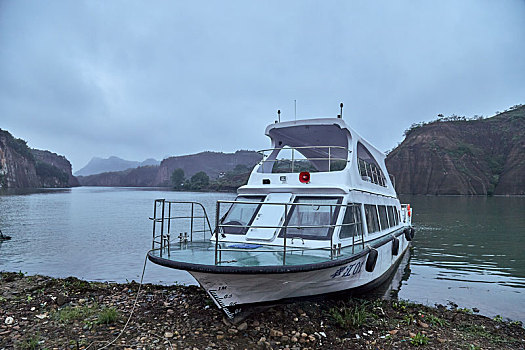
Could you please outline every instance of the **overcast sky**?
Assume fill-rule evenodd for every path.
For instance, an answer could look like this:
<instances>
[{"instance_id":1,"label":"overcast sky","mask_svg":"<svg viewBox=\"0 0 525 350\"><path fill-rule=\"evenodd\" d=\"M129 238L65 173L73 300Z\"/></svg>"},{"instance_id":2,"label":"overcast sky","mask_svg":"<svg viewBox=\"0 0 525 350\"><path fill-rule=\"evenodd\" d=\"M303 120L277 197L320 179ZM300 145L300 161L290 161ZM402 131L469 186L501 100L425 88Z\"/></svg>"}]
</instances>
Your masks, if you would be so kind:
<instances>
[{"instance_id":1,"label":"overcast sky","mask_svg":"<svg viewBox=\"0 0 525 350\"><path fill-rule=\"evenodd\" d=\"M402 140L402 132L413 123L436 118L437 114L482 115L488 116L518 103L525 103L525 1L206 1L142 1L0 1L0 127L27 141L31 147L50 150L66 156L77 171L94 156L105 157L113 155L132 160L155 159L207 150L230 152L239 149L262 149L270 145L263 128L276 119L276 111L281 108L283 120L293 120L295 99L298 119L319 116L337 116L340 101L345 103L344 119L373 144L386 152Z\"/></svg>"}]
</instances>

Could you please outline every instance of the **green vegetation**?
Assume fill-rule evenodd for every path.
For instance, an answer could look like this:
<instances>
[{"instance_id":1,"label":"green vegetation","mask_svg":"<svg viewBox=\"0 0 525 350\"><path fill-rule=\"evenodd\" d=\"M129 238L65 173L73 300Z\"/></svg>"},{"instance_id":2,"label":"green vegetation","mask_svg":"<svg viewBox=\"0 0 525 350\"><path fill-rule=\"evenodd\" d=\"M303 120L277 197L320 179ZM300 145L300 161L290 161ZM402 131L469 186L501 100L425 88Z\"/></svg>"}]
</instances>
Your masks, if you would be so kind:
<instances>
[{"instance_id":1,"label":"green vegetation","mask_svg":"<svg viewBox=\"0 0 525 350\"><path fill-rule=\"evenodd\" d=\"M69 180L69 175L56 167L50 164L41 161L37 161L35 165L36 173L38 176L45 180L48 180L54 178L58 179L61 183L66 184Z\"/></svg>"},{"instance_id":2,"label":"green vegetation","mask_svg":"<svg viewBox=\"0 0 525 350\"><path fill-rule=\"evenodd\" d=\"M11 148L20 155L30 161L34 161L34 157L30 149L27 145L26 141L22 139L13 137L8 131L0 129L0 136L4 136L7 142L7 146Z\"/></svg>"},{"instance_id":3,"label":"green vegetation","mask_svg":"<svg viewBox=\"0 0 525 350\"><path fill-rule=\"evenodd\" d=\"M27 350L32 350L39 349L40 347L40 338L38 335L34 335L30 337L25 339L20 343L18 344L20 349Z\"/></svg>"},{"instance_id":4,"label":"green vegetation","mask_svg":"<svg viewBox=\"0 0 525 350\"><path fill-rule=\"evenodd\" d=\"M482 337L487 339L493 343L496 344L511 343L515 343L520 341L516 338L510 337L504 337L500 335L494 334L486 329L484 325L471 324L463 323L458 328L462 331L473 337Z\"/></svg>"},{"instance_id":5,"label":"green vegetation","mask_svg":"<svg viewBox=\"0 0 525 350\"><path fill-rule=\"evenodd\" d=\"M425 319L431 326L441 326L439 327L448 326L449 324L449 322L433 315L427 315Z\"/></svg>"},{"instance_id":6,"label":"green vegetation","mask_svg":"<svg viewBox=\"0 0 525 350\"><path fill-rule=\"evenodd\" d=\"M367 309L367 302L362 302L352 307L332 308L328 311L334 320L340 327L345 328L356 328L360 327L365 324L370 317L373 316Z\"/></svg>"},{"instance_id":7,"label":"green vegetation","mask_svg":"<svg viewBox=\"0 0 525 350\"><path fill-rule=\"evenodd\" d=\"M410 339L410 342L412 345L419 346L427 345L429 341L428 337L426 335L419 332L416 335Z\"/></svg>"},{"instance_id":8,"label":"green vegetation","mask_svg":"<svg viewBox=\"0 0 525 350\"><path fill-rule=\"evenodd\" d=\"M195 174L189 179L185 179L183 169L178 168L173 171L170 177L173 188L177 190L194 191L229 191L234 190L247 183L251 169L245 165L239 164L231 171L221 174L218 179L212 181L206 173L202 171Z\"/></svg>"},{"instance_id":9,"label":"green vegetation","mask_svg":"<svg viewBox=\"0 0 525 350\"><path fill-rule=\"evenodd\" d=\"M193 175L190 180L191 189L198 190L199 190L203 189L209 185L210 181L209 177L205 172L201 171Z\"/></svg>"},{"instance_id":10,"label":"green vegetation","mask_svg":"<svg viewBox=\"0 0 525 350\"><path fill-rule=\"evenodd\" d=\"M172 173L170 178L174 189L179 189L183 188L185 180L184 170L180 168L176 168Z\"/></svg>"},{"instance_id":11,"label":"green vegetation","mask_svg":"<svg viewBox=\"0 0 525 350\"><path fill-rule=\"evenodd\" d=\"M59 321L65 323L69 323L86 319L96 313L99 305L95 304L91 306L85 305L87 306L67 306L59 310L54 314L54 318Z\"/></svg>"},{"instance_id":12,"label":"green vegetation","mask_svg":"<svg viewBox=\"0 0 525 350\"><path fill-rule=\"evenodd\" d=\"M97 323L100 324L111 324L115 322L118 318L118 313L116 309L114 308L104 308L99 312L98 316L98 320Z\"/></svg>"}]
</instances>

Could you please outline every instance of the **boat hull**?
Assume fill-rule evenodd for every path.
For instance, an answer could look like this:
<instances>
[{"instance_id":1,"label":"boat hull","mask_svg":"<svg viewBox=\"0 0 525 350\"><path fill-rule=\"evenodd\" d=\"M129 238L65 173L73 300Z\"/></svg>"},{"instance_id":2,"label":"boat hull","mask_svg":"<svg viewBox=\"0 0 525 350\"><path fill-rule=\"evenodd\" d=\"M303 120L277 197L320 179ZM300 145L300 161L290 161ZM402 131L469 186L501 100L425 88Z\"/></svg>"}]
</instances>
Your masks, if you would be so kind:
<instances>
[{"instance_id":1,"label":"boat hull","mask_svg":"<svg viewBox=\"0 0 525 350\"><path fill-rule=\"evenodd\" d=\"M392 247L393 241L389 241L382 245L374 248L377 252L377 259L373 271L367 271L366 266L370 254L357 256L355 260L344 260L342 264L321 269L307 271L261 274L219 273L196 271L189 271L198 282L212 298L219 308L232 311L239 305L265 302L293 298L312 296L362 288L377 283L387 277L397 265L410 244L404 236L399 235L399 248L397 256L392 253Z\"/></svg>"}]
</instances>

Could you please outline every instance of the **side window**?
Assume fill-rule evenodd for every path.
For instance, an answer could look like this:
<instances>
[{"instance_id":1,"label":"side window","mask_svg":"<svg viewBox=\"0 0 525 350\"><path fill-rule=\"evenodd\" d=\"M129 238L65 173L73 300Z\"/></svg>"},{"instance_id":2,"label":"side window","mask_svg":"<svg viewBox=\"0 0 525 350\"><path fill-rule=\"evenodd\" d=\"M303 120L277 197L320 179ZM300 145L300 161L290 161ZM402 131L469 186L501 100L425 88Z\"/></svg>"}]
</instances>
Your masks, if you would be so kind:
<instances>
[{"instance_id":1,"label":"side window","mask_svg":"<svg viewBox=\"0 0 525 350\"><path fill-rule=\"evenodd\" d=\"M342 239L347 238L354 236L362 236L362 225L361 204L353 204L349 203L346 207L346 210L341 229L339 237Z\"/></svg>"},{"instance_id":2,"label":"side window","mask_svg":"<svg viewBox=\"0 0 525 350\"><path fill-rule=\"evenodd\" d=\"M381 230L384 230L388 228L389 226L387 215L387 211L386 206L382 205L379 205L378 208L379 216L380 220Z\"/></svg>"},{"instance_id":3,"label":"side window","mask_svg":"<svg viewBox=\"0 0 525 350\"><path fill-rule=\"evenodd\" d=\"M388 213L389 226L392 227L397 225L394 214L394 207L390 206L387 207Z\"/></svg>"},{"instance_id":4,"label":"side window","mask_svg":"<svg viewBox=\"0 0 525 350\"><path fill-rule=\"evenodd\" d=\"M361 178L364 181L370 182L381 186L386 187L386 180L384 175L380 167L375 159L372 155L366 148L366 147L358 141L357 147L358 167Z\"/></svg>"},{"instance_id":5,"label":"side window","mask_svg":"<svg viewBox=\"0 0 525 350\"><path fill-rule=\"evenodd\" d=\"M368 233L371 233L379 231L379 221L377 213L376 206L374 205L365 205L365 213L367 224Z\"/></svg>"}]
</instances>

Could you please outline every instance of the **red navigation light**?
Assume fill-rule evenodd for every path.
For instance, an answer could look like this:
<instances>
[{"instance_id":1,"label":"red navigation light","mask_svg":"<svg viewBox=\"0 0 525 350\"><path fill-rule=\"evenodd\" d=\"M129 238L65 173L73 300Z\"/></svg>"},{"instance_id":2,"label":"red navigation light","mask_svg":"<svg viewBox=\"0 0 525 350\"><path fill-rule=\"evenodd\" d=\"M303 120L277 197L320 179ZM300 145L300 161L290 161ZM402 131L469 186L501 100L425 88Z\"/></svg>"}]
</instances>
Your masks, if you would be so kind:
<instances>
[{"instance_id":1,"label":"red navigation light","mask_svg":"<svg viewBox=\"0 0 525 350\"><path fill-rule=\"evenodd\" d=\"M300 182L306 184L310 182L310 173L308 172L300 172L299 177Z\"/></svg>"}]
</instances>

